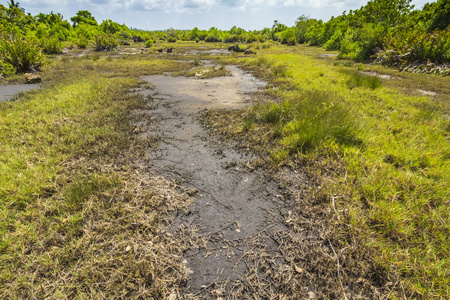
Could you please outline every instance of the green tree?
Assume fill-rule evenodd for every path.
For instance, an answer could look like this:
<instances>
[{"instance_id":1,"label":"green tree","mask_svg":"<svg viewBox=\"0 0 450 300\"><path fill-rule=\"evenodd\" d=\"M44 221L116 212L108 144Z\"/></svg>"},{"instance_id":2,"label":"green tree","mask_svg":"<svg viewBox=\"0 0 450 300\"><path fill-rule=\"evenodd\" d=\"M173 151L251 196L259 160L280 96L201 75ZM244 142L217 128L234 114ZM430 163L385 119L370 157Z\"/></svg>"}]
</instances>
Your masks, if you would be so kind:
<instances>
[{"instance_id":1,"label":"green tree","mask_svg":"<svg viewBox=\"0 0 450 300\"><path fill-rule=\"evenodd\" d=\"M88 24L93 26L97 26L98 24L96 20L89 11L85 10L81 10L76 13L76 16L70 18L70 19L73 23L74 28L75 27L79 24L83 23Z\"/></svg>"},{"instance_id":2,"label":"green tree","mask_svg":"<svg viewBox=\"0 0 450 300\"><path fill-rule=\"evenodd\" d=\"M429 31L433 31L437 29L440 30L444 30L448 28L450 24L450 0L440 0L435 3L434 7L434 11L431 23L428 29Z\"/></svg>"}]
</instances>

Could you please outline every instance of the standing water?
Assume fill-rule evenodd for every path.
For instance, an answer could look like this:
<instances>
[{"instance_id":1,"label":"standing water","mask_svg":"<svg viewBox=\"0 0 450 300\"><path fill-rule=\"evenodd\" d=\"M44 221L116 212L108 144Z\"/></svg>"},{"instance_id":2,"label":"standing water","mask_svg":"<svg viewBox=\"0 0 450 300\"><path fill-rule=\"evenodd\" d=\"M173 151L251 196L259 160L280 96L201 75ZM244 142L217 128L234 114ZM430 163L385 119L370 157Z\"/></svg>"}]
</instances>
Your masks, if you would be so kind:
<instances>
[{"instance_id":1,"label":"standing water","mask_svg":"<svg viewBox=\"0 0 450 300\"><path fill-rule=\"evenodd\" d=\"M25 92L30 90L39 89L41 86L38 84L18 84L14 85L0 85L0 102L7 101L11 101L12 97L21 92Z\"/></svg>"}]
</instances>

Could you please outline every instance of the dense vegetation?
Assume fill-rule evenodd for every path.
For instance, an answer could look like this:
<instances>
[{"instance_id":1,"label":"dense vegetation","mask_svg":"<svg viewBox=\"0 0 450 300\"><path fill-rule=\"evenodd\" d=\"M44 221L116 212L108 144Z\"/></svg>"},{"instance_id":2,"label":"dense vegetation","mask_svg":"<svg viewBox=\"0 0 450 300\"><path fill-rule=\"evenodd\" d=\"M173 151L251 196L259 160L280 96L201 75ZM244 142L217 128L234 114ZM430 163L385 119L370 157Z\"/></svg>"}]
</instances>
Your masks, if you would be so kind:
<instances>
[{"instance_id":1,"label":"dense vegetation","mask_svg":"<svg viewBox=\"0 0 450 300\"><path fill-rule=\"evenodd\" d=\"M129 40L145 42L146 47L152 47L156 41L176 42L181 41L195 41L237 43L263 43L267 41L275 41L285 45L306 44L317 46L322 46L327 50L339 50L341 58L349 58L359 61L375 59L384 64L407 70L448 74L448 65L450 61L450 1L444 0L426 4L422 10L414 10L410 0L372 0L359 9L346 12L325 22L305 16L298 17L295 26L290 27L275 21L272 27L260 30L248 31L235 26L229 30L220 30L214 27L207 30L194 29L190 30L178 30L172 29L150 32L130 29L110 20L104 20L99 24L89 11L84 10L80 11L68 21L60 13L40 14L33 16L27 13L15 2L11 0L8 7L0 5L0 30L1 34L0 51L1 60L0 71L4 76L19 71L31 71L39 69L43 59L39 49L48 54L61 52L64 47L74 47L85 48L91 44L97 51L114 49L120 44L128 44ZM30 61L24 65L23 55Z\"/></svg>"}]
</instances>

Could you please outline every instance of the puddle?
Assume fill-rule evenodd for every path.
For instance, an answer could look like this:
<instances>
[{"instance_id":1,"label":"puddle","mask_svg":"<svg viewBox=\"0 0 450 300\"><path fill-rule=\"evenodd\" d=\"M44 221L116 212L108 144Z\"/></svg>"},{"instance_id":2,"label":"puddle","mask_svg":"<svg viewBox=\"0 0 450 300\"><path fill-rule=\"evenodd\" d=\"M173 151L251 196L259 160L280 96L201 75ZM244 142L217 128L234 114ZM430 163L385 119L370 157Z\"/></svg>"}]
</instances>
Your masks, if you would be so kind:
<instances>
[{"instance_id":1,"label":"puddle","mask_svg":"<svg viewBox=\"0 0 450 300\"><path fill-rule=\"evenodd\" d=\"M429 91L418 89L418 92L423 95L430 96L434 96L439 95L435 92Z\"/></svg>"},{"instance_id":2,"label":"puddle","mask_svg":"<svg viewBox=\"0 0 450 300\"><path fill-rule=\"evenodd\" d=\"M213 49L211 50L193 50L185 53L184 55L200 55L204 54L215 55L230 55L231 53L231 52L225 49Z\"/></svg>"},{"instance_id":3,"label":"puddle","mask_svg":"<svg viewBox=\"0 0 450 300\"><path fill-rule=\"evenodd\" d=\"M360 73L365 75L374 76L378 77L382 79L388 79L386 80L394 79L394 77L390 75L382 74L372 71L360 71Z\"/></svg>"},{"instance_id":4,"label":"puddle","mask_svg":"<svg viewBox=\"0 0 450 300\"><path fill-rule=\"evenodd\" d=\"M0 102L12 100L10 99L15 95L19 93L41 88L42 87L38 84L19 84L15 85L0 85Z\"/></svg>"},{"instance_id":5,"label":"puddle","mask_svg":"<svg viewBox=\"0 0 450 300\"><path fill-rule=\"evenodd\" d=\"M331 53L327 54L321 54L317 56L320 58L333 58L338 56L338 54L334 54Z\"/></svg>"}]
</instances>

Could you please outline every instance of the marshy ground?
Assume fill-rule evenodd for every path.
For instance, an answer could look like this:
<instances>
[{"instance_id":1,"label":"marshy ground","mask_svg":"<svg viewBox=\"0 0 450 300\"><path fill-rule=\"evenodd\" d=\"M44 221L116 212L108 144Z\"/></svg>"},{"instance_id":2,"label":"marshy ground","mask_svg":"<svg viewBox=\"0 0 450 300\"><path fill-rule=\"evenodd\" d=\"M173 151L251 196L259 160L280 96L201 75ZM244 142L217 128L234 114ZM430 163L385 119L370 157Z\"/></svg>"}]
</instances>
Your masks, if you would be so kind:
<instances>
[{"instance_id":1,"label":"marshy ground","mask_svg":"<svg viewBox=\"0 0 450 300\"><path fill-rule=\"evenodd\" d=\"M335 54L311 47L258 46L258 55L230 54L224 45L176 43L174 53L159 53L156 49L142 50L138 45L113 53L74 51L54 57L42 74L44 89L20 96L13 102L0 103L1 146L1 195L0 296L11 298L249 299L345 299L444 298L448 293L448 206L448 107L449 91L448 78L431 75L408 74L336 59Z\"/></svg>"}]
</instances>

